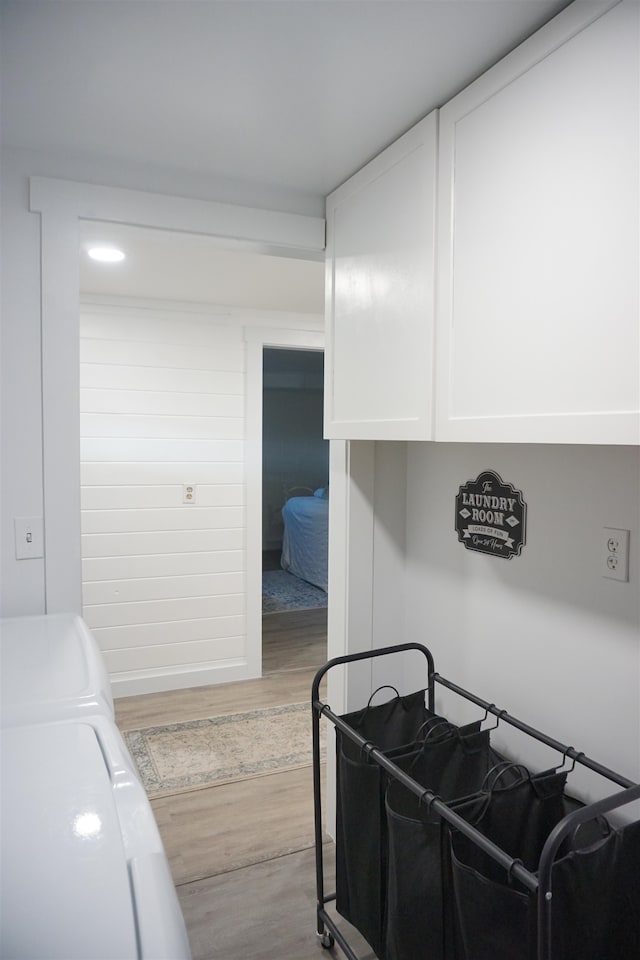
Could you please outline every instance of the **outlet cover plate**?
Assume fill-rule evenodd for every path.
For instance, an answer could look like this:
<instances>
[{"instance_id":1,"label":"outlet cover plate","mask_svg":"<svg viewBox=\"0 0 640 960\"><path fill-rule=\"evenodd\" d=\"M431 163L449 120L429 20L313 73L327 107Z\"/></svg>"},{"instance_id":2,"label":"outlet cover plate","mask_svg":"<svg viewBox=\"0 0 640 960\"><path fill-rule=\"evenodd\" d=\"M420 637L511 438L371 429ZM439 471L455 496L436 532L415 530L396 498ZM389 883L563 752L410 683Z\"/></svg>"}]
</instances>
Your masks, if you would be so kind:
<instances>
[{"instance_id":1,"label":"outlet cover plate","mask_svg":"<svg viewBox=\"0 0 640 960\"><path fill-rule=\"evenodd\" d=\"M183 503L192 504L196 502L196 484L183 484Z\"/></svg>"},{"instance_id":2,"label":"outlet cover plate","mask_svg":"<svg viewBox=\"0 0 640 960\"><path fill-rule=\"evenodd\" d=\"M603 527L602 532L602 576L606 578L626 582L628 578L629 541L630 531L622 529Z\"/></svg>"}]
</instances>

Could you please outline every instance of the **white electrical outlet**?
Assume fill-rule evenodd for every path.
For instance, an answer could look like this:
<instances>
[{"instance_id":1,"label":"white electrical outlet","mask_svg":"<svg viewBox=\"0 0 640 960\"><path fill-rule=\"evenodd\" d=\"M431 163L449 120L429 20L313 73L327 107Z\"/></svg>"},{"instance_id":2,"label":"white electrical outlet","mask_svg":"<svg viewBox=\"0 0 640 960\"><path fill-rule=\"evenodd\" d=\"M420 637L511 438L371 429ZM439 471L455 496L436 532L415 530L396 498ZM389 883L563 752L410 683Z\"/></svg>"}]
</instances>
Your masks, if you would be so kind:
<instances>
[{"instance_id":1,"label":"white electrical outlet","mask_svg":"<svg viewBox=\"0 0 640 960\"><path fill-rule=\"evenodd\" d=\"M629 531L621 529L604 527L602 531L602 577L622 581L628 581Z\"/></svg>"},{"instance_id":2,"label":"white electrical outlet","mask_svg":"<svg viewBox=\"0 0 640 960\"><path fill-rule=\"evenodd\" d=\"M193 504L196 500L196 486L192 484L184 484L183 487L183 503L188 503Z\"/></svg>"},{"instance_id":3,"label":"white electrical outlet","mask_svg":"<svg viewBox=\"0 0 640 960\"><path fill-rule=\"evenodd\" d=\"M44 554L43 541L43 517L30 517L28 518L14 518L15 546L15 555L18 560L25 559L42 558Z\"/></svg>"}]
</instances>

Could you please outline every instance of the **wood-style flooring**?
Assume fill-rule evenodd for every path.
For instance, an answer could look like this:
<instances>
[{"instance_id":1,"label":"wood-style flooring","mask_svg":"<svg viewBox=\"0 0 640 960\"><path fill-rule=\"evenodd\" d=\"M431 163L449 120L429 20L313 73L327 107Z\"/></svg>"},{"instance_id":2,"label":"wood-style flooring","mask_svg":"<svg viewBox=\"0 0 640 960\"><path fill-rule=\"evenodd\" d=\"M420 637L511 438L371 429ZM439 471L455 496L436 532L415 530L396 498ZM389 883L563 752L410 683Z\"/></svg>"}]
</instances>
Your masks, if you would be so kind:
<instances>
[{"instance_id":1,"label":"wood-style flooring","mask_svg":"<svg viewBox=\"0 0 640 960\"><path fill-rule=\"evenodd\" d=\"M315 868L312 793L312 769L308 767L163 797L152 802L182 906L194 960L302 960L342 955L338 949L324 951L315 934ZM263 619L263 679L118 699L116 703L116 719L122 731L307 700L314 673L326 660L326 609L265 615ZM351 930L349 940L362 958L372 958L369 948ZM331 865L334 849L329 841L325 845L327 861ZM329 870L327 882L332 888L333 878Z\"/></svg>"}]
</instances>

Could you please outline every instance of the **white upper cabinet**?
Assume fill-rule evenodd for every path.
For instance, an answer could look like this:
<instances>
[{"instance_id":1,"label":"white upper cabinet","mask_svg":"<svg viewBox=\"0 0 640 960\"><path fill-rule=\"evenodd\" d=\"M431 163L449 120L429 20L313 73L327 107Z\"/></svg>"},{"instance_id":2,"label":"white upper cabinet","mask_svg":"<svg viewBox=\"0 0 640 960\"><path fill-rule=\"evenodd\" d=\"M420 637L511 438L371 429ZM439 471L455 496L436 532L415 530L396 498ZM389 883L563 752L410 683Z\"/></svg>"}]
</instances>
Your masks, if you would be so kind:
<instances>
[{"instance_id":1,"label":"white upper cabinet","mask_svg":"<svg viewBox=\"0 0 640 960\"><path fill-rule=\"evenodd\" d=\"M437 114L430 114L327 198L325 437L336 439L424 440L433 438L433 384L434 250L437 130Z\"/></svg>"},{"instance_id":2,"label":"white upper cabinet","mask_svg":"<svg viewBox=\"0 0 640 960\"><path fill-rule=\"evenodd\" d=\"M447 441L546 442L621 444L640 443L639 240L639 10L638 0L615 3L575 3L440 110L438 227L436 439ZM404 265L404 234L396 229L381 237L386 221L370 220L373 236L364 261L362 297L351 314L348 295L337 299L336 324L346 318L353 344L345 361L353 365L353 390L364 393L349 406L346 369L340 366L333 416L339 420L346 408L364 414L372 403L379 421L387 409L396 422L418 402L417 389L428 381L428 363L421 378L418 368L424 357L414 356L404 367L398 347L387 342L400 324L402 349L426 350L426 340L416 340L418 298L427 298L428 280L419 295L415 283L408 331L403 299L394 289L382 298L394 298L395 309L382 312L374 286L391 264ZM360 260L349 259L349 231L338 247L339 276L355 288L360 281ZM366 221L354 214L359 195L344 194L348 223L364 231ZM366 381L357 366L367 366L373 338L364 317L375 327L375 352L379 363ZM375 269L374 241L381 240L380 269ZM404 373L407 381L398 400L392 396ZM414 217L424 216L416 203Z\"/></svg>"}]
</instances>

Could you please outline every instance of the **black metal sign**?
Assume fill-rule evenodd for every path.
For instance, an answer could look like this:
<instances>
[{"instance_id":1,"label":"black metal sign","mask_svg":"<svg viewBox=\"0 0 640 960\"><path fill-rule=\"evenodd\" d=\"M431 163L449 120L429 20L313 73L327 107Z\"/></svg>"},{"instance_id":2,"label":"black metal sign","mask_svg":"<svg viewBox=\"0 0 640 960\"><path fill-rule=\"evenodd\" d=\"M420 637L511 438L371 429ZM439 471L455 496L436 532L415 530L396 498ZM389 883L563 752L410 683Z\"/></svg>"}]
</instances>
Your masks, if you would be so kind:
<instances>
[{"instance_id":1,"label":"black metal sign","mask_svg":"<svg viewBox=\"0 0 640 960\"><path fill-rule=\"evenodd\" d=\"M510 484L503 482L496 472L488 470L460 487L455 506L455 526L459 540L469 550L509 559L520 554L526 539L526 506L521 493Z\"/></svg>"}]
</instances>

